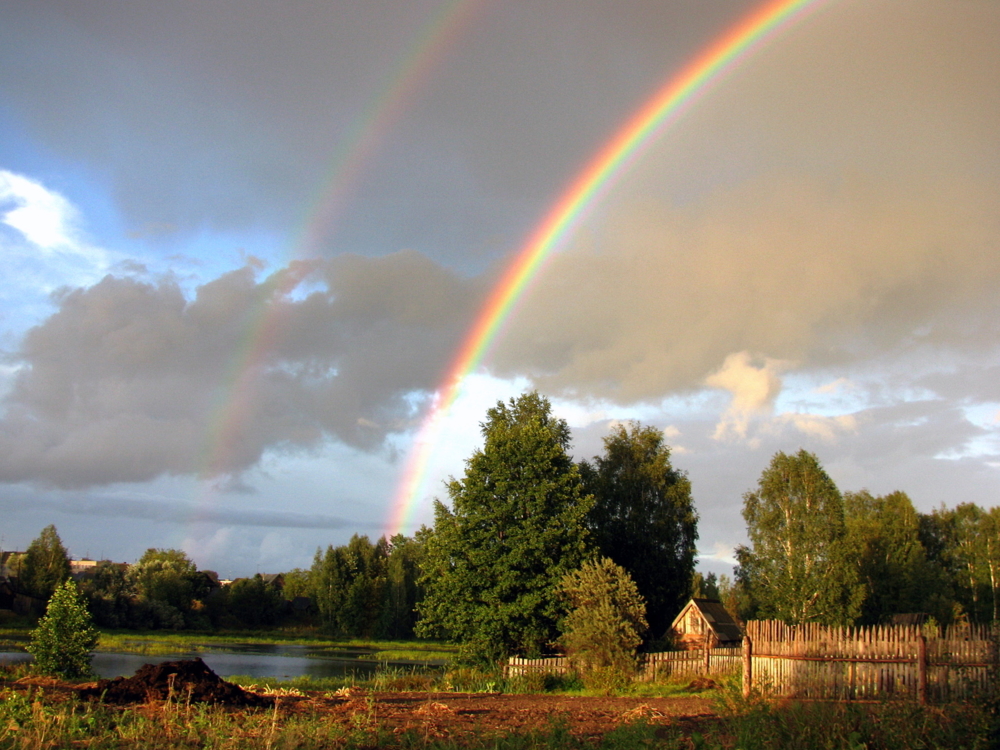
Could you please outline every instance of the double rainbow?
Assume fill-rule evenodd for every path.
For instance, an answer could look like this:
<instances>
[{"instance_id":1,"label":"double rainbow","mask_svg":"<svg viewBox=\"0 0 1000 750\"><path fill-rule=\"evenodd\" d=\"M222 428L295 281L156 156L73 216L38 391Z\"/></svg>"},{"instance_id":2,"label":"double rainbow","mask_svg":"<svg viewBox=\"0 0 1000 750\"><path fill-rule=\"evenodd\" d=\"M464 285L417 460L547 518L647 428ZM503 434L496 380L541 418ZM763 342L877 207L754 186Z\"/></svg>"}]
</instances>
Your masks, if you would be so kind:
<instances>
[{"instance_id":1,"label":"double rainbow","mask_svg":"<svg viewBox=\"0 0 1000 750\"><path fill-rule=\"evenodd\" d=\"M537 276L545 261L580 223L588 212L649 144L682 116L693 102L740 62L793 23L828 0L771 0L761 5L705 48L636 111L573 180L515 256L492 291L456 355L431 408L420 429L395 497L385 531L389 537L405 529L414 510L423 498L428 466L447 414L461 393L464 380L479 367L529 283Z\"/></svg>"}]
</instances>

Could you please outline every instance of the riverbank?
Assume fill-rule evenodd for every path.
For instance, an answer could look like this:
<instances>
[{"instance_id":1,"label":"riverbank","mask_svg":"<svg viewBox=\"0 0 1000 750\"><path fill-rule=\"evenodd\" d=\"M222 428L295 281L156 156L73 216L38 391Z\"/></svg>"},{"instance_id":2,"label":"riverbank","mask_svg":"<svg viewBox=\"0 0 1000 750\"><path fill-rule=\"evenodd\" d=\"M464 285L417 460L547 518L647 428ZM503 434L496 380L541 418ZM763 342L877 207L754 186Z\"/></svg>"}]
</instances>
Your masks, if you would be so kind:
<instances>
[{"instance_id":1,"label":"riverbank","mask_svg":"<svg viewBox=\"0 0 1000 750\"><path fill-rule=\"evenodd\" d=\"M97 651L154 655L181 653L198 653L209 649L219 650L229 648L236 650L251 646L304 646L318 653L379 661L450 662L458 651L453 645L438 641L408 640L397 641L350 638L333 638L313 629L296 628L285 630L251 631L242 630L224 631L147 631L101 630ZM12 628L0 628L0 649L23 650L29 641L30 626Z\"/></svg>"}]
</instances>

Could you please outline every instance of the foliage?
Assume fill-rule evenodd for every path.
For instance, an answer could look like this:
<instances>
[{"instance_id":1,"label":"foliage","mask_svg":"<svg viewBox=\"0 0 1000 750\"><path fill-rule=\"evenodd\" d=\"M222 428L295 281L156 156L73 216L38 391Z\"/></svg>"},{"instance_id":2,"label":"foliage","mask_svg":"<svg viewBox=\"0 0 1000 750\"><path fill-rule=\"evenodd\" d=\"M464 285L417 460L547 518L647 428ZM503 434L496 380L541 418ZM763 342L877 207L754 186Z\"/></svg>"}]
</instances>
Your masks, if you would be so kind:
<instances>
[{"instance_id":1,"label":"foliage","mask_svg":"<svg viewBox=\"0 0 1000 750\"><path fill-rule=\"evenodd\" d=\"M35 658L35 666L38 671L71 679L88 676L90 672L91 651L97 646L98 637L85 603L72 580L67 580L57 587L50 600L45 615L31 634L31 642L27 649Z\"/></svg>"},{"instance_id":2,"label":"foliage","mask_svg":"<svg viewBox=\"0 0 1000 750\"><path fill-rule=\"evenodd\" d=\"M418 636L442 635L462 644L462 657L480 663L494 663L510 654L538 655L556 640L559 606L554 589L563 576L580 565L587 551L587 532L584 521L593 499L583 491L578 469L568 455L569 429L565 421L554 417L548 400L536 393L527 393L491 408L481 427L485 445L467 460L465 476L448 484L452 510L438 501L435 506L435 526L427 541L422 581L427 590L419 608Z\"/></svg>"},{"instance_id":3,"label":"foliage","mask_svg":"<svg viewBox=\"0 0 1000 750\"><path fill-rule=\"evenodd\" d=\"M44 528L38 537L31 542L18 565L18 584L21 590L28 595L39 599L48 600L59 585L70 576L69 556L53 524Z\"/></svg>"},{"instance_id":4,"label":"foliage","mask_svg":"<svg viewBox=\"0 0 1000 750\"><path fill-rule=\"evenodd\" d=\"M928 558L919 536L920 520L908 496L900 491L876 498L866 491L845 494L846 542L855 557L861 583L865 584L866 596L861 608L859 624L877 624L891 614L924 612L933 614L939 621L949 622L951 608L944 571Z\"/></svg>"},{"instance_id":5,"label":"foliage","mask_svg":"<svg viewBox=\"0 0 1000 750\"><path fill-rule=\"evenodd\" d=\"M241 626L249 628L256 628L272 626L278 622L283 612L284 601L280 589L266 582L259 573L252 578L238 579L228 586L225 594L229 611Z\"/></svg>"},{"instance_id":6,"label":"foliage","mask_svg":"<svg viewBox=\"0 0 1000 750\"><path fill-rule=\"evenodd\" d=\"M858 572L846 546L843 498L839 491L813 454L801 450L794 457L778 452L760 478L757 490L745 494L743 513L752 547L738 547L739 577L755 599L761 617L780 619L790 623L819 622L827 624L849 624L858 616L865 589L857 580Z\"/></svg>"},{"instance_id":7,"label":"foliage","mask_svg":"<svg viewBox=\"0 0 1000 750\"><path fill-rule=\"evenodd\" d=\"M561 641L588 685L596 681L601 683L600 687L612 687L604 682L630 680L636 669L636 650L647 627L644 601L627 571L608 558L585 562L580 569L563 576L558 591L570 610L562 623Z\"/></svg>"},{"instance_id":8,"label":"foliage","mask_svg":"<svg viewBox=\"0 0 1000 750\"><path fill-rule=\"evenodd\" d=\"M974 622L987 622L998 619L1000 612L1000 506L986 510L972 503L962 503L954 508L940 508L920 518L920 537L929 559L944 570L955 600L953 609Z\"/></svg>"},{"instance_id":9,"label":"foliage","mask_svg":"<svg viewBox=\"0 0 1000 750\"><path fill-rule=\"evenodd\" d=\"M616 426L604 440L604 455L579 465L585 488L595 499L587 521L594 541L601 555L608 557L628 571L646 602L651 636L656 637L663 635L690 595L695 560L698 518L693 506L690 481L685 473L673 468L662 430L634 423Z\"/></svg>"},{"instance_id":10,"label":"foliage","mask_svg":"<svg viewBox=\"0 0 1000 750\"><path fill-rule=\"evenodd\" d=\"M326 632L336 635L403 638L412 637L415 624L415 607L422 592L418 584L423 546L422 536L413 538L397 535L389 541L383 537L373 544L366 536L354 535L347 545L337 547L329 546L324 554L317 550L309 577L312 594L319 612L321 625Z\"/></svg>"},{"instance_id":11,"label":"foliage","mask_svg":"<svg viewBox=\"0 0 1000 750\"><path fill-rule=\"evenodd\" d=\"M174 549L159 549L149 548L137 562L128 569L128 579L137 594L148 600L158 601L181 611L189 608L194 598L197 572L196 566L183 551Z\"/></svg>"}]
</instances>

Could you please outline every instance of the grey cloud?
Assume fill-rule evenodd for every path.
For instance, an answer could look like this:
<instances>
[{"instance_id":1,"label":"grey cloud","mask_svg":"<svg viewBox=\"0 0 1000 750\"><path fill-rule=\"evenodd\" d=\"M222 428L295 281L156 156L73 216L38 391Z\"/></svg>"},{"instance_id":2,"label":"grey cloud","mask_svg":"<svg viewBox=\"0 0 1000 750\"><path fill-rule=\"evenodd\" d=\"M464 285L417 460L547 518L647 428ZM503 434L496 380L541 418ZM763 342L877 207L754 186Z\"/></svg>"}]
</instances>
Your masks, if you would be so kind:
<instances>
[{"instance_id":1,"label":"grey cloud","mask_svg":"<svg viewBox=\"0 0 1000 750\"><path fill-rule=\"evenodd\" d=\"M394 86L406 80L406 100L379 135L374 154L350 188L349 209L339 214L339 231L327 249L372 253L412 246L478 270L520 237L579 165L667 74L752 3L748 0L612 5L596 0L551 0L526 7L469 0L456 4L437 0L297 3L294 8L229 1L196 4L172 1L128 5L72 0L57 4L6 4L0 11L0 90L8 107L57 155L89 165L105 176L133 231L166 223L187 231L257 227L292 233L337 166L338 155ZM471 8L463 24L446 37L414 79L411 52L449 5Z\"/></svg>"},{"instance_id":2,"label":"grey cloud","mask_svg":"<svg viewBox=\"0 0 1000 750\"><path fill-rule=\"evenodd\" d=\"M67 488L148 479L164 474L235 474L256 464L266 450L302 452L333 438L365 449L377 449L387 433L405 428L413 415L412 392L427 392L437 385L479 297L479 282L459 279L413 251L375 259L345 256L323 263L295 263L258 282L250 267L231 272L199 288L190 302L169 279L153 284L109 276L91 288L64 291L55 315L28 332L15 359L21 366L5 402L0 428L0 479L7 482L34 481ZM291 294L306 277L326 287L299 299Z\"/></svg>"},{"instance_id":3,"label":"grey cloud","mask_svg":"<svg viewBox=\"0 0 1000 750\"><path fill-rule=\"evenodd\" d=\"M1000 302L994 292L1000 282L1000 193L976 184L872 184L861 178L831 190L811 179L770 176L683 208L648 203L619 211L600 235L556 256L522 303L496 356L497 372L508 375L529 366L539 385L554 391L628 401L656 399L672 391L696 388L733 353L743 351L788 361L801 368L842 367L875 362L889 351L992 352L1000 341Z\"/></svg>"},{"instance_id":4,"label":"grey cloud","mask_svg":"<svg viewBox=\"0 0 1000 750\"><path fill-rule=\"evenodd\" d=\"M158 523L169 523L190 526L194 524L213 524L225 526L333 530L371 528L379 528L377 524L327 515L290 512L227 508L218 506L202 507L173 500L169 502L158 502L84 495L64 498L51 494L35 495L32 500L33 505L63 514L120 519L133 519Z\"/></svg>"}]
</instances>

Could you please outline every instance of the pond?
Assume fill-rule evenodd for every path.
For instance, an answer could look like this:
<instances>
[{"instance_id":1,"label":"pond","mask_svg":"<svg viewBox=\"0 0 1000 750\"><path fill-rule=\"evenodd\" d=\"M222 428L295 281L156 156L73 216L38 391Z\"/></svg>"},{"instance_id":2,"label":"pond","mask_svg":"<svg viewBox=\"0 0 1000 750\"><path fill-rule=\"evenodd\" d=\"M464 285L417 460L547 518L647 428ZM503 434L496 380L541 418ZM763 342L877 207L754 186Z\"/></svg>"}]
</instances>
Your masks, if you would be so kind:
<instances>
[{"instance_id":1,"label":"pond","mask_svg":"<svg viewBox=\"0 0 1000 750\"><path fill-rule=\"evenodd\" d=\"M92 664L96 675L104 679L133 675L143 664L201 657L209 668L221 676L242 675L263 678L291 679L306 676L313 678L335 678L353 675L363 679L370 677L380 668L408 670L441 665L440 661L377 661L360 657L367 655L365 651L331 653L323 650L301 645L232 645L223 647L200 646L198 651L151 655L134 653L98 652L94 654ZM13 651L0 651L0 665L28 662L33 658L26 653Z\"/></svg>"}]
</instances>

